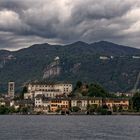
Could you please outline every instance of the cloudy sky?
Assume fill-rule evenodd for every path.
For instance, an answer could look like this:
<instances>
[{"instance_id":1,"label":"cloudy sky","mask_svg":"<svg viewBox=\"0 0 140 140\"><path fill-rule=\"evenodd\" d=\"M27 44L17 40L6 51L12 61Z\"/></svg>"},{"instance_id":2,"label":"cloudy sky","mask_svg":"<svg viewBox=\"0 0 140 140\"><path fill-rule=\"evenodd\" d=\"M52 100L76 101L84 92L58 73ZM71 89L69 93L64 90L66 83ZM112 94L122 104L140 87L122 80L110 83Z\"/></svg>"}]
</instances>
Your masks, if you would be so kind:
<instances>
[{"instance_id":1,"label":"cloudy sky","mask_svg":"<svg viewBox=\"0 0 140 140\"><path fill-rule=\"evenodd\" d=\"M101 40L105 40L120 44L122 44L140 48L140 0L0 0L0 49L8 49L13 50L18 49L29 46L36 43L42 43L47 42L51 44L66 44L74 42L79 40L84 41L89 43Z\"/></svg>"}]
</instances>

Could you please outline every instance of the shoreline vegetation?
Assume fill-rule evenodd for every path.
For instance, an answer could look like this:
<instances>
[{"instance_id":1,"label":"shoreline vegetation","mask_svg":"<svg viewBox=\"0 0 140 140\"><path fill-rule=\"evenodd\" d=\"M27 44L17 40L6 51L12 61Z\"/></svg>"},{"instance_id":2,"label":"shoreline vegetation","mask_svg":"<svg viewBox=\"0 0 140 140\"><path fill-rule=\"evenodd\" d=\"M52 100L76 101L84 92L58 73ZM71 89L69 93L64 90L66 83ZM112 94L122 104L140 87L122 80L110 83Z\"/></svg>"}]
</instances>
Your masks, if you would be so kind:
<instances>
[{"instance_id":1,"label":"shoreline vegetation","mask_svg":"<svg viewBox=\"0 0 140 140\"><path fill-rule=\"evenodd\" d=\"M22 115L27 116L33 115L38 116L39 115L44 116L42 115L47 116L56 116L54 115L59 116L84 116L82 115L87 116L105 116L103 115L110 116L115 116L120 115L124 116L122 115L126 116L124 115L129 116L140 116L140 112L113 112L110 114L96 114L98 113L93 114L79 113L64 114L58 113L46 113L48 114L42 113L35 113L29 114L31 113L27 114L29 113L12 113L4 114L0 114L0 116L3 115L10 115L8 116L13 115L20 115L18 116Z\"/></svg>"}]
</instances>

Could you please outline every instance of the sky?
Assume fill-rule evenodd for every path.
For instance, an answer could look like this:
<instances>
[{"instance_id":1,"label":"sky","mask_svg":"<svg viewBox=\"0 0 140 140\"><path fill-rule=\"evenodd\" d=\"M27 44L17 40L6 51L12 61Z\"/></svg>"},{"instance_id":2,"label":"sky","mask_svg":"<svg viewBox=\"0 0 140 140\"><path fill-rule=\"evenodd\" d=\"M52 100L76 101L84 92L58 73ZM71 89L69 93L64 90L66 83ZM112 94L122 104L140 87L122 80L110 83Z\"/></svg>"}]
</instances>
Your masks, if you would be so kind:
<instances>
[{"instance_id":1,"label":"sky","mask_svg":"<svg viewBox=\"0 0 140 140\"><path fill-rule=\"evenodd\" d=\"M84 41L90 43L102 40L113 42L119 44L128 45L128 46L140 48L140 0L0 0L0 49L4 49L15 50L23 48L30 46L34 44L46 43L55 44L67 44L72 43L76 41Z\"/></svg>"}]
</instances>

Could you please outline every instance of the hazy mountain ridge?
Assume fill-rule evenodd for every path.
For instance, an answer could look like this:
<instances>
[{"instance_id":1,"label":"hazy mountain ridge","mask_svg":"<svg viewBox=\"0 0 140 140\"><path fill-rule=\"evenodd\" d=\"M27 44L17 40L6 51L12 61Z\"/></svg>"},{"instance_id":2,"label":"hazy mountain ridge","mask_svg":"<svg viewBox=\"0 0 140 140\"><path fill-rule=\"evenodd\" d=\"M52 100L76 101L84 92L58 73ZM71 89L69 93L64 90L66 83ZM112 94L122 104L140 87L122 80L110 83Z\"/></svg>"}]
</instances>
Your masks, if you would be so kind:
<instances>
[{"instance_id":1,"label":"hazy mountain ridge","mask_svg":"<svg viewBox=\"0 0 140 140\"><path fill-rule=\"evenodd\" d=\"M102 41L89 44L84 42L79 41L68 45L51 45L46 43L44 44L36 44L31 46L31 47L12 52L10 51L0 50L0 84L3 83L1 88L4 89L8 81L11 80L15 81L18 87L22 85L20 84L26 82L29 80L42 79L44 70L50 63L52 63L55 57L58 56L60 57L60 61L61 71L60 75L51 80L57 80L70 81L74 83L78 80L89 82L98 82L104 85L108 90L113 91L127 91L131 90L134 86L140 69L140 59L133 59L132 56L140 56L140 50L135 48L131 48L126 46L118 45L110 42ZM104 60L100 59L100 56L105 56L110 59ZM140 87L139 83L138 86Z\"/></svg>"}]
</instances>

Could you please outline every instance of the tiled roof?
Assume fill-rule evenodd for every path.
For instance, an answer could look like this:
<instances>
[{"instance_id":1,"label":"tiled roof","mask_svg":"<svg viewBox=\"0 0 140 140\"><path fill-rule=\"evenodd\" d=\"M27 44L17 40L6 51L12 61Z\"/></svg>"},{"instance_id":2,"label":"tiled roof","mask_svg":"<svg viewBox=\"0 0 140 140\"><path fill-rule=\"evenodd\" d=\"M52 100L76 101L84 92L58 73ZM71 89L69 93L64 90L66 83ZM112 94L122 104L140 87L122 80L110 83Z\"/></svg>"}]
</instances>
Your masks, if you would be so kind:
<instances>
[{"instance_id":1,"label":"tiled roof","mask_svg":"<svg viewBox=\"0 0 140 140\"><path fill-rule=\"evenodd\" d=\"M72 84L70 82L66 81L32 81L34 82L30 82L29 84L34 85L49 85L62 84Z\"/></svg>"}]
</instances>

